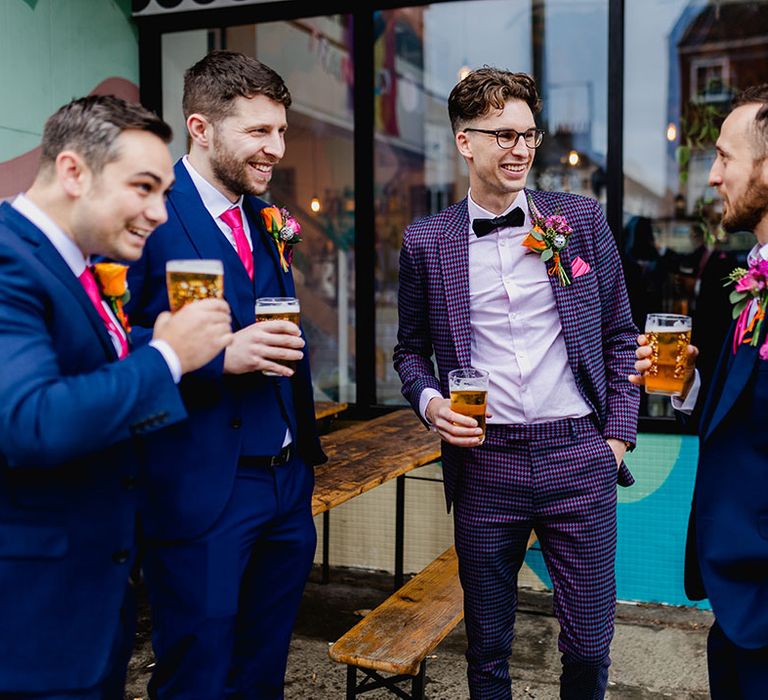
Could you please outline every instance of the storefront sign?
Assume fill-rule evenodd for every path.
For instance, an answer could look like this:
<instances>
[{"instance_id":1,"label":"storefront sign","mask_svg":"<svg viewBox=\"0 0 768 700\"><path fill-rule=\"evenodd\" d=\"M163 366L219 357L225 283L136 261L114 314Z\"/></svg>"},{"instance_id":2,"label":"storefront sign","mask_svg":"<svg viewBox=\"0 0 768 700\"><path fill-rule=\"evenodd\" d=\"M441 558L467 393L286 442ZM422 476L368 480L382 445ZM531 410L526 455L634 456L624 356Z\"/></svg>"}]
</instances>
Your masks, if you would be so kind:
<instances>
[{"instance_id":1,"label":"storefront sign","mask_svg":"<svg viewBox=\"0 0 768 700\"><path fill-rule=\"evenodd\" d=\"M240 6L262 4L272 0L132 0L132 12L134 16L144 16L168 13L174 13L198 10L203 10L225 8Z\"/></svg>"}]
</instances>

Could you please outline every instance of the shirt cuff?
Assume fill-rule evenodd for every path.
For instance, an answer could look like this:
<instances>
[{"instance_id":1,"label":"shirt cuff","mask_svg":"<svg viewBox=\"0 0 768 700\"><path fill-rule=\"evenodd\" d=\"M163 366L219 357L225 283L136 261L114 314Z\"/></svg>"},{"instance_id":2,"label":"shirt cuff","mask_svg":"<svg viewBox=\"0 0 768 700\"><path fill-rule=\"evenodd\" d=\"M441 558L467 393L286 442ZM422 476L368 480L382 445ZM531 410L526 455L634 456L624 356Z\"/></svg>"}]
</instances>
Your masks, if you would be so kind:
<instances>
[{"instance_id":1,"label":"shirt cuff","mask_svg":"<svg viewBox=\"0 0 768 700\"><path fill-rule=\"evenodd\" d=\"M701 380L698 370L695 370L695 374L693 382L685 400L681 400L681 398L673 396L671 399L672 407L676 410L689 415L693 412L695 405L697 401L701 386Z\"/></svg>"},{"instance_id":2,"label":"shirt cuff","mask_svg":"<svg viewBox=\"0 0 768 700\"><path fill-rule=\"evenodd\" d=\"M175 384L179 383L182 376L182 370L180 361L178 356L169 343L160 339L154 339L149 342L149 346L155 348L163 357L167 365Z\"/></svg>"},{"instance_id":3,"label":"shirt cuff","mask_svg":"<svg viewBox=\"0 0 768 700\"><path fill-rule=\"evenodd\" d=\"M419 407L419 413L427 424L431 427L432 424L426 419L426 409L429 402L432 398L443 398L441 393L434 388L428 387L423 390L420 396Z\"/></svg>"}]
</instances>

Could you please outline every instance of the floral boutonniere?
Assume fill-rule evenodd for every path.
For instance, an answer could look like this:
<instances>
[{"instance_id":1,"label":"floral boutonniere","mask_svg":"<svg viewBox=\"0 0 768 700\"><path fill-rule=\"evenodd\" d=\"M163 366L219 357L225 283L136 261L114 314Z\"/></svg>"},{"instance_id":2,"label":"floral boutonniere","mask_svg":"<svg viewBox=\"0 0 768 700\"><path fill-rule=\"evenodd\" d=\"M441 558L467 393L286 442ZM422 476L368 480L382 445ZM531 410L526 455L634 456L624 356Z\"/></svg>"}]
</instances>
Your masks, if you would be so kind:
<instances>
[{"instance_id":1,"label":"floral boutonniere","mask_svg":"<svg viewBox=\"0 0 768 700\"><path fill-rule=\"evenodd\" d=\"M297 220L284 208L279 208L275 206L269 206L260 211L267 231L273 238L277 247L283 272L287 272L292 261L293 253L292 247L301 241L301 227Z\"/></svg>"},{"instance_id":2,"label":"floral boutonniere","mask_svg":"<svg viewBox=\"0 0 768 700\"><path fill-rule=\"evenodd\" d=\"M734 289L730 292L730 301L734 304L733 311L733 317L736 321L736 326L733 343L733 349L734 355L741 343L748 343L753 347L758 345L761 330L768 304L768 260L760 259L750 264L749 269L739 268L734 269L726 279L725 286L734 285ZM768 337L759 350L760 359L768 361ZM751 320L749 320L751 301L756 300L757 310Z\"/></svg>"},{"instance_id":3,"label":"floral boutonniere","mask_svg":"<svg viewBox=\"0 0 768 700\"><path fill-rule=\"evenodd\" d=\"M533 252L540 253L540 259L547 264L551 261L548 271L548 275L557 275L562 286L568 286L571 282L561 263L560 257L561 251L566 248L572 229L563 216L557 215L542 216L536 208L530 196L528 196L529 210L533 225L532 229L521 244Z\"/></svg>"},{"instance_id":4,"label":"floral boutonniere","mask_svg":"<svg viewBox=\"0 0 768 700\"><path fill-rule=\"evenodd\" d=\"M102 296L107 301L116 317L127 334L130 332L130 326L124 310L124 304L130 300L130 295L127 284L127 276L128 266L117 263L102 263L93 264L93 273Z\"/></svg>"}]
</instances>

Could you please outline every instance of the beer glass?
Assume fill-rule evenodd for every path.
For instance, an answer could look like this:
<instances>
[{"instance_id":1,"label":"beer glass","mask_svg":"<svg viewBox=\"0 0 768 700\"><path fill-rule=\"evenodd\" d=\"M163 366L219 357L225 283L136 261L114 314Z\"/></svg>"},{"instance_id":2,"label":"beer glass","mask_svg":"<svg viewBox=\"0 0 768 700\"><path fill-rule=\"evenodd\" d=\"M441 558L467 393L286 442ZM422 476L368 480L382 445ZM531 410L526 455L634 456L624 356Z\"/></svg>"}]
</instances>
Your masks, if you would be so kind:
<instances>
[{"instance_id":1,"label":"beer glass","mask_svg":"<svg viewBox=\"0 0 768 700\"><path fill-rule=\"evenodd\" d=\"M646 393L670 396L681 396L689 362L687 348L691 341L692 319L688 316L673 314L649 314L646 319L645 334L652 351L651 358L652 364L645 374L645 385Z\"/></svg>"},{"instance_id":2,"label":"beer glass","mask_svg":"<svg viewBox=\"0 0 768 700\"><path fill-rule=\"evenodd\" d=\"M169 260L166 264L166 282L169 300L170 310L174 312L191 302L199 299L212 298L223 298L224 294L223 277L223 264L220 260L210 259L194 259L190 260Z\"/></svg>"},{"instance_id":3,"label":"beer glass","mask_svg":"<svg viewBox=\"0 0 768 700\"><path fill-rule=\"evenodd\" d=\"M290 321L299 327L300 319L300 304L298 299L294 297L261 297L256 300L255 310L256 322L260 322L272 320L279 320ZM281 361L280 363L292 369L296 369L297 362L293 361ZM264 374L270 376L276 376L274 372L264 372Z\"/></svg>"},{"instance_id":4,"label":"beer glass","mask_svg":"<svg viewBox=\"0 0 768 700\"><path fill-rule=\"evenodd\" d=\"M482 431L480 438L480 445L484 441L486 425L486 413L489 378L489 371L473 368L451 370L448 375L450 392L451 410L456 412L474 418L477 422Z\"/></svg>"}]
</instances>

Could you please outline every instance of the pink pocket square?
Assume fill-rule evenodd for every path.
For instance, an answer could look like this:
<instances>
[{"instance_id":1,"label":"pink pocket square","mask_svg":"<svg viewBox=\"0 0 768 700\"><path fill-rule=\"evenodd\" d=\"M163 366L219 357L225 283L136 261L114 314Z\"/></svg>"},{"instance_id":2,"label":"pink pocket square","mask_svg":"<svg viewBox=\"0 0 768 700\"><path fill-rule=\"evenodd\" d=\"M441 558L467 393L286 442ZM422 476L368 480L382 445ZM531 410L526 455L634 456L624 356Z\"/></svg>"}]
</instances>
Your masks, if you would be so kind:
<instances>
[{"instance_id":1,"label":"pink pocket square","mask_svg":"<svg viewBox=\"0 0 768 700\"><path fill-rule=\"evenodd\" d=\"M589 264L582 260L580 257L576 256L571 263L571 270L573 279L575 279L590 271L590 267Z\"/></svg>"}]
</instances>

